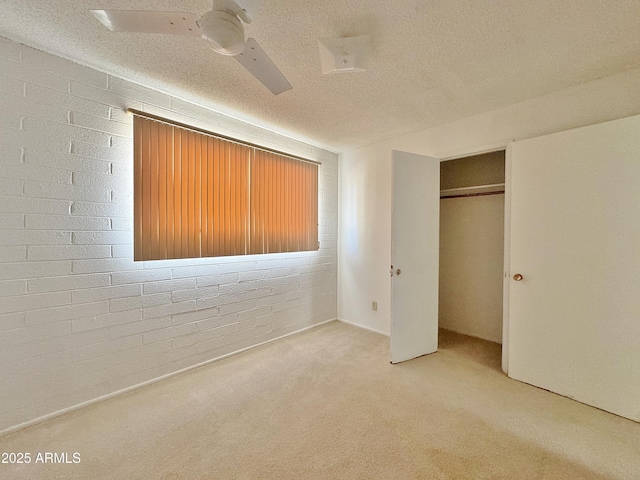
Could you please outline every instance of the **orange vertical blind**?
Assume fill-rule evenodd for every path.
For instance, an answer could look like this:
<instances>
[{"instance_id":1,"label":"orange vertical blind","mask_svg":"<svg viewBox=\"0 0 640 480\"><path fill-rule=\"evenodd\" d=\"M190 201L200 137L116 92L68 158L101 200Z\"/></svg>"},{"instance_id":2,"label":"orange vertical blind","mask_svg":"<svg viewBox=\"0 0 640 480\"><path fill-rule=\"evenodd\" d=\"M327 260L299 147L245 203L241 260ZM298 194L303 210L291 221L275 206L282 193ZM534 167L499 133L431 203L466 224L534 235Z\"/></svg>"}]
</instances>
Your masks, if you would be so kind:
<instances>
[{"instance_id":1,"label":"orange vertical blind","mask_svg":"<svg viewBox=\"0 0 640 480\"><path fill-rule=\"evenodd\" d=\"M248 212L236 207L236 196L243 195L248 183L249 147L208 136L171 125L136 116L134 122L134 186L135 190L134 219L134 260L149 260L202 257L245 254L249 239L248 232Z\"/></svg>"},{"instance_id":2,"label":"orange vertical blind","mask_svg":"<svg viewBox=\"0 0 640 480\"><path fill-rule=\"evenodd\" d=\"M155 260L318 250L318 166L289 157L136 115L134 119L134 260Z\"/></svg>"},{"instance_id":3,"label":"orange vertical blind","mask_svg":"<svg viewBox=\"0 0 640 480\"><path fill-rule=\"evenodd\" d=\"M251 165L251 232L250 249L251 253L272 253L317 250L318 232L317 214L318 182L318 165L302 162L270 152L255 150Z\"/></svg>"}]
</instances>

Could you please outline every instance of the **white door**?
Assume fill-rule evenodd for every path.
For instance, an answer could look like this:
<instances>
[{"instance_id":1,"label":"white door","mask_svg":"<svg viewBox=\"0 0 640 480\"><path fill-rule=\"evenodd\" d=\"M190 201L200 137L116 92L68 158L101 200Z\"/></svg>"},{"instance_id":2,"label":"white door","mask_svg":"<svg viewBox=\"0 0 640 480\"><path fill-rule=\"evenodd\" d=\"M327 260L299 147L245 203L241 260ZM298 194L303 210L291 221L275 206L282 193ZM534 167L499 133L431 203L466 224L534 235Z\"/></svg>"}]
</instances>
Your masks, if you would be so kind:
<instances>
[{"instance_id":1,"label":"white door","mask_svg":"<svg viewBox=\"0 0 640 480\"><path fill-rule=\"evenodd\" d=\"M397 363L437 351L438 329L439 236L440 163L437 159L398 151L394 151L392 161L392 192L391 293L391 363Z\"/></svg>"},{"instance_id":2,"label":"white door","mask_svg":"<svg viewBox=\"0 0 640 480\"><path fill-rule=\"evenodd\" d=\"M511 216L509 304L509 376L640 422L640 116L619 120L513 143L511 149ZM512 279L516 275L523 275L519 281Z\"/></svg>"}]
</instances>

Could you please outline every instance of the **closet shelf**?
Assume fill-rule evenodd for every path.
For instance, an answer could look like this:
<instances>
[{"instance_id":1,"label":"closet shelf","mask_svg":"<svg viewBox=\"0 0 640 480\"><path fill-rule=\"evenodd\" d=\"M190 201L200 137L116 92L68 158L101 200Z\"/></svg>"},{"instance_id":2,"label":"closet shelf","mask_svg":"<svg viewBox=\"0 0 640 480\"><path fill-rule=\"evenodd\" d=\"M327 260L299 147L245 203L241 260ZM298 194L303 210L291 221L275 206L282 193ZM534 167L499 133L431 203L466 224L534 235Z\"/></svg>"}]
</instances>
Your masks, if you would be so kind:
<instances>
[{"instance_id":1,"label":"closet shelf","mask_svg":"<svg viewBox=\"0 0 640 480\"><path fill-rule=\"evenodd\" d=\"M475 196L497 194L504 193L505 187L505 183L500 183L498 184L483 185L467 187L461 187L449 189L444 189L440 191L440 198L450 198L470 196Z\"/></svg>"}]
</instances>

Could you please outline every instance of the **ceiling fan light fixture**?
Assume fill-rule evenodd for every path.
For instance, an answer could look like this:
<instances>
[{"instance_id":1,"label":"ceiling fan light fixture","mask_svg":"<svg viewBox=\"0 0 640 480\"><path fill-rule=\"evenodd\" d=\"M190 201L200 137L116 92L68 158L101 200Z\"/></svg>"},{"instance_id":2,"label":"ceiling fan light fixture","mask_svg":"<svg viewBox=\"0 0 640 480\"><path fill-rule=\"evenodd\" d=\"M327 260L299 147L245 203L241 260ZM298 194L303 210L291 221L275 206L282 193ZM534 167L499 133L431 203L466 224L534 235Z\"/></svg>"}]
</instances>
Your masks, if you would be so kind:
<instances>
[{"instance_id":1,"label":"ceiling fan light fixture","mask_svg":"<svg viewBox=\"0 0 640 480\"><path fill-rule=\"evenodd\" d=\"M235 56L243 52L245 42L244 33L244 28L239 18L233 13L226 10L213 10L208 12L200 19L199 24L202 33L202 37L206 40L211 48L218 53L228 56Z\"/></svg>"},{"instance_id":2,"label":"ceiling fan light fixture","mask_svg":"<svg viewBox=\"0 0 640 480\"><path fill-rule=\"evenodd\" d=\"M255 11L261 0L213 0L213 9L200 17L191 12L118 10L91 10L92 14L108 29L114 32L140 33L192 36L205 39L211 49L220 54L233 57L264 86L276 96L292 88L290 83L254 38L245 39L243 23L249 23L253 20Z\"/></svg>"}]
</instances>

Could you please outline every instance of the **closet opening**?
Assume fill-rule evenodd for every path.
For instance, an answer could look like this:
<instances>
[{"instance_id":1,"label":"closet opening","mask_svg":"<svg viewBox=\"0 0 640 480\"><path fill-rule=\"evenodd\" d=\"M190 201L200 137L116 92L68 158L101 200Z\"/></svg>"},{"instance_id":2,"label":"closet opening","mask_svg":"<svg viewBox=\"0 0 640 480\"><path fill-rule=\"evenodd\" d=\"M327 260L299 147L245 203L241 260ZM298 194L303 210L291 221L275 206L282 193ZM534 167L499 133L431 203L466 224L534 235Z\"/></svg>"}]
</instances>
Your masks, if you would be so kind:
<instances>
[{"instance_id":1,"label":"closet opening","mask_svg":"<svg viewBox=\"0 0 640 480\"><path fill-rule=\"evenodd\" d=\"M505 203L505 150L440 162L440 250L439 283L439 349L453 351L457 354L472 358L485 365L501 371L503 310L504 219Z\"/></svg>"}]
</instances>

